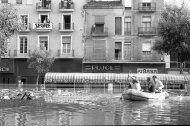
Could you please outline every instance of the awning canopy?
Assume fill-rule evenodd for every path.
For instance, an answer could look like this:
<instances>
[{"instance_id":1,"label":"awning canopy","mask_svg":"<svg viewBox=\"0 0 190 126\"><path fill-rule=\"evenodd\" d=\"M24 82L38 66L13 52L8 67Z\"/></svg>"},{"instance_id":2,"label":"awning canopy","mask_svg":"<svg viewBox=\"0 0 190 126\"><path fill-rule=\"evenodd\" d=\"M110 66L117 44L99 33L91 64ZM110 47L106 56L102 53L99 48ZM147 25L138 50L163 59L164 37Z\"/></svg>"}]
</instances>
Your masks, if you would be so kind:
<instances>
[{"instance_id":1,"label":"awning canopy","mask_svg":"<svg viewBox=\"0 0 190 126\"><path fill-rule=\"evenodd\" d=\"M45 78L45 83L87 83L105 83L114 82L121 83L125 83L131 80L131 79L126 72L126 74L124 73L55 73L49 72L51 73L46 73ZM183 83L186 81L190 81L190 76L188 75L163 74L153 74L155 75L164 83ZM152 74L128 74L131 76L135 76L140 82L142 81L146 81L147 79L147 77L151 77L154 75Z\"/></svg>"}]
</instances>

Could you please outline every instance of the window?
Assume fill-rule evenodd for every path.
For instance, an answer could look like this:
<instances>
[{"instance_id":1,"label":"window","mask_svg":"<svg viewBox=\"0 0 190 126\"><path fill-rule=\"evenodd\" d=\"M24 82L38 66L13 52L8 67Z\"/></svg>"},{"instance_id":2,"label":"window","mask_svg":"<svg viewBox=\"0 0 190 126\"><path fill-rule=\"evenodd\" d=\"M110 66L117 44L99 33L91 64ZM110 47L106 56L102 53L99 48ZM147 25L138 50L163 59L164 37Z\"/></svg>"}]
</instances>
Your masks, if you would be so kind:
<instances>
[{"instance_id":1,"label":"window","mask_svg":"<svg viewBox=\"0 0 190 126\"><path fill-rule=\"evenodd\" d=\"M127 60L131 60L131 41L125 41L124 44L124 59Z\"/></svg>"},{"instance_id":2,"label":"window","mask_svg":"<svg viewBox=\"0 0 190 126\"><path fill-rule=\"evenodd\" d=\"M120 17L115 17L115 35L121 35L122 33L122 18Z\"/></svg>"},{"instance_id":3,"label":"window","mask_svg":"<svg viewBox=\"0 0 190 126\"><path fill-rule=\"evenodd\" d=\"M46 47L45 48L47 51L48 49L48 36L40 36L39 39L40 48Z\"/></svg>"},{"instance_id":4,"label":"window","mask_svg":"<svg viewBox=\"0 0 190 126\"><path fill-rule=\"evenodd\" d=\"M124 24L125 31L125 35L130 34L131 34L131 17L125 17L125 26Z\"/></svg>"},{"instance_id":5,"label":"window","mask_svg":"<svg viewBox=\"0 0 190 126\"><path fill-rule=\"evenodd\" d=\"M33 4L33 0L27 0L27 4Z\"/></svg>"},{"instance_id":6,"label":"window","mask_svg":"<svg viewBox=\"0 0 190 126\"><path fill-rule=\"evenodd\" d=\"M147 32L146 31L148 32L149 31L151 31L151 16L143 16L142 23L143 27L143 31Z\"/></svg>"},{"instance_id":7,"label":"window","mask_svg":"<svg viewBox=\"0 0 190 126\"><path fill-rule=\"evenodd\" d=\"M151 53L151 42L146 42L142 44L142 47L143 55L150 55Z\"/></svg>"},{"instance_id":8,"label":"window","mask_svg":"<svg viewBox=\"0 0 190 126\"><path fill-rule=\"evenodd\" d=\"M97 40L93 40L93 59L96 60L106 60L106 41L105 40L95 39Z\"/></svg>"},{"instance_id":9,"label":"window","mask_svg":"<svg viewBox=\"0 0 190 126\"><path fill-rule=\"evenodd\" d=\"M63 15L63 29L71 29L71 24L72 26L71 21L71 15Z\"/></svg>"},{"instance_id":10,"label":"window","mask_svg":"<svg viewBox=\"0 0 190 126\"><path fill-rule=\"evenodd\" d=\"M19 51L20 54L24 54L28 53L28 38L25 36L20 36L19 39L20 40Z\"/></svg>"},{"instance_id":11,"label":"window","mask_svg":"<svg viewBox=\"0 0 190 126\"><path fill-rule=\"evenodd\" d=\"M150 8L151 7L151 3L142 3L142 7L145 8Z\"/></svg>"},{"instance_id":12,"label":"window","mask_svg":"<svg viewBox=\"0 0 190 126\"><path fill-rule=\"evenodd\" d=\"M92 28L92 32L98 34L104 33L105 32L104 29L104 18L106 17L102 16L95 16L95 25L93 30Z\"/></svg>"},{"instance_id":13,"label":"window","mask_svg":"<svg viewBox=\"0 0 190 126\"><path fill-rule=\"evenodd\" d=\"M65 53L71 53L71 36L62 36L62 51L63 55Z\"/></svg>"},{"instance_id":14,"label":"window","mask_svg":"<svg viewBox=\"0 0 190 126\"><path fill-rule=\"evenodd\" d=\"M16 4L22 4L22 0L16 0Z\"/></svg>"},{"instance_id":15,"label":"window","mask_svg":"<svg viewBox=\"0 0 190 126\"><path fill-rule=\"evenodd\" d=\"M1 0L1 3L8 3L8 0Z\"/></svg>"},{"instance_id":16,"label":"window","mask_svg":"<svg viewBox=\"0 0 190 126\"><path fill-rule=\"evenodd\" d=\"M41 15L40 16L39 23L50 23L49 19L49 15L47 14L43 14Z\"/></svg>"},{"instance_id":17,"label":"window","mask_svg":"<svg viewBox=\"0 0 190 126\"><path fill-rule=\"evenodd\" d=\"M115 42L115 60L121 60L122 54L122 43L120 42Z\"/></svg>"},{"instance_id":18,"label":"window","mask_svg":"<svg viewBox=\"0 0 190 126\"><path fill-rule=\"evenodd\" d=\"M50 8L51 0L40 0L41 2L41 6L44 8Z\"/></svg>"},{"instance_id":19,"label":"window","mask_svg":"<svg viewBox=\"0 0 190 126\"><path fill-rule=\"evenodd\" d=\"M29 29L28 28L28 15L21 15L20 18L21 16L21 20L25 30Z\"/></svg>"}]
</instances>

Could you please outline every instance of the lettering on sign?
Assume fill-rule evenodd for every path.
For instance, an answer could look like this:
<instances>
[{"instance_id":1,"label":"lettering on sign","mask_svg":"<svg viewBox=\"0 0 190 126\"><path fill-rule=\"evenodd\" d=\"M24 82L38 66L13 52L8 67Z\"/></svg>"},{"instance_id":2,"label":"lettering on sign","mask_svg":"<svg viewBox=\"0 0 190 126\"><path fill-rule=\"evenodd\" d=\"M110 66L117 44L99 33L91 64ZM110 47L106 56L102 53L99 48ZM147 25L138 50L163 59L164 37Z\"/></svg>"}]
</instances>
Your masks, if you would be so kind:
<instances>
[{"instance_id":1,"label":"lettering on sign","mask_svg":"<svg viewBox=\"0 0 190 126\"><path fill-rule=\"evenodd\" d=\"M120 66L108 65L86 65L85 68L86 70L97 71L116 71L120 70Z\"/></svg>"},{"instance_id":2,"label":"lettering on sign","mask_svg":"<svg viewBox=\"0 0 190 126\"><path fill-rule=\"evenodd\" d=\"M34 29L51 29L52 25L51 27L51 23L34 23L33 28Z\"/></svg>"},{"instance_id":3,"label":"lettering on sign","mask_svg":"<svg viewBox=\"0 0 190 126\"><path fill-rule=\"evenodd\" d=\"M8 72L9 70L9 68L7 67L0 67L0 72Z\"/></svg>"},{"instance_id":4,"label":"lettering on sign","mask_svg":"<svg viewBox=\"0 0 190 126\"><path fill-rule=\"evenodd\" d=\"M143 74L147 74L145 73L150 74L154 73L157 74L158 73L158 69L156 68L137 68L137 73Z\"/></svg>"}]
</instances>

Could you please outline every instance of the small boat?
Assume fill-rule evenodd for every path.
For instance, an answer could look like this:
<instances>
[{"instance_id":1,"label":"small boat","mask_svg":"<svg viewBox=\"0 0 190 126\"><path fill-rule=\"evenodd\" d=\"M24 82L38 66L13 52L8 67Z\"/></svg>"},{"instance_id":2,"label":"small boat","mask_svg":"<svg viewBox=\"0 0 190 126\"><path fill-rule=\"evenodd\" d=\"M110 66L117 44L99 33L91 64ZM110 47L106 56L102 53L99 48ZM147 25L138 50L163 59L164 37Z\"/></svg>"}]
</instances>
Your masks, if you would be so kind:
<instances>
[{"instance_id":1,"label":"small boat","mask_svg":"<svg viewBox=\"0 0 190 126\"><path fill-rule=\"evenodd\" d=\"M125 90L122 94L122 98L127 100L140 101L144 101L152 99L161 99L159 100L165 99L169 97L169 94L167 92L157 93L152 93L139 91L135 89L127 89L129 90Z\"/></svg>"}]
</instances>

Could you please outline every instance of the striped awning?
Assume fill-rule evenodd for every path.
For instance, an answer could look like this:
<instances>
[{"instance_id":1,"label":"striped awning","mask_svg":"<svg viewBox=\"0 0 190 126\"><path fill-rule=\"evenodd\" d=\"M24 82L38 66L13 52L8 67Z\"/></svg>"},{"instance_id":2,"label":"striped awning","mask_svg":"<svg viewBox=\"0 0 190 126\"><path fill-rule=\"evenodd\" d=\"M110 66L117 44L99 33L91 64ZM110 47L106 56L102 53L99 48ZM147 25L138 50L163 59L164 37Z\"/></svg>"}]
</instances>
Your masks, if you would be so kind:
<instances>
[{"instance_id":1,"label":"striped awning","mask_svg":"<svg viewBox=\"0 0 190 126\"><path fill-rule=\"evenodd\" d=\"M124 73L55 73L49 72L51 73L46 73L45 78L45 83L86 83L84 82L93 83L105 83L114 82L121 83L125 83L131 80L131 78L129 78L127 72L126 74ZM188 75L184 75L166 74L153 74L157 76L159 80L160 80L164 83L170 82L171 83L182 83L188 80L190 81L190 76ZM150 74L129 74L130 76L134 76L140 81L146 81L148 77L152 77L154 75Z\"/></svg>"}]
</instances>

